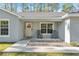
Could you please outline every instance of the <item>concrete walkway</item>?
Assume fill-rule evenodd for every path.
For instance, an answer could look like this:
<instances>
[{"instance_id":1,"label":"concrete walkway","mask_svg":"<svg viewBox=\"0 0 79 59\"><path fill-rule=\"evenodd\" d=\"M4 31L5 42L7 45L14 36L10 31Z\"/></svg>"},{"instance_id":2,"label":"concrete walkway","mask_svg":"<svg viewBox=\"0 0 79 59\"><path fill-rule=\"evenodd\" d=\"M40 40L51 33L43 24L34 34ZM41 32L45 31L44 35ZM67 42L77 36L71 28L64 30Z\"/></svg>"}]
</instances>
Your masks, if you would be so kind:
<instances>
[{"instance_id":1,"label":"concrete walkway","mask_svg":"<svg viewBox=\"0 0 79 59\"><path fill-rule=\"evenodd\" d=\"M34 46L34 47L26 45L29 43L29 39L27 42L27 40L23 40L21 41L20 41L14 44L10 47L9 47L2 52L50 52L63 53L61 52L68 53L79 53L79 47L62 47L48 46Z\"/></svg>"}]
</instances>

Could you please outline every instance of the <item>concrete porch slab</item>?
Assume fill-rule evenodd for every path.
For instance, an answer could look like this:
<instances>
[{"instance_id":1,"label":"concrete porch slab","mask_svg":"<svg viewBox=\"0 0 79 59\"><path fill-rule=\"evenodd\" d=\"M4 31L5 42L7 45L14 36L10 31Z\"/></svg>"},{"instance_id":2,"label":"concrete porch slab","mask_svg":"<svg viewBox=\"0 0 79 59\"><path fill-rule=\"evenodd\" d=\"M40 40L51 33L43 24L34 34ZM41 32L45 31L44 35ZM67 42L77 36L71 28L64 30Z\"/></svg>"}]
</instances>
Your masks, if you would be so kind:
<instances>
[{"instance_id":1,"label":"concrete porch slab","mask_svg":"<svg viewBox=\"0 0 79 59\"><path fill-rule=\"evenodd\" d=\"M9 47L2 52L48 52L61 53L79 53L79 47L65 47L64 45L64 47L50 46L30 46L26 45L31 41L27 40L24 40L17 42L10 47Z\"/></svg>"}]
</instances>

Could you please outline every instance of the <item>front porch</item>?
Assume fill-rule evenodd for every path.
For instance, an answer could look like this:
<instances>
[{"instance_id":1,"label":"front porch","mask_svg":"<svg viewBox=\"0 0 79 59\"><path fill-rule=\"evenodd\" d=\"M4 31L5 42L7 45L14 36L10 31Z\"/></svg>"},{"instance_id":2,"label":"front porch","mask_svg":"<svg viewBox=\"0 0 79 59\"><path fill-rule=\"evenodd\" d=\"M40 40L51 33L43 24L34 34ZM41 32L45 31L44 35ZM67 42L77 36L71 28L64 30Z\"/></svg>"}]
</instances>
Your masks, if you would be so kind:
<instances>
[{"instance_id":1,"label":"front porch","mask_svg":"<svg viewBox=\"0 0 79 59\"><path fill-rule=\"evenodd\" d=\"M44 21L37 22L39 21L35 21L31 22L33 21L28 22L30 21L25 21L24 24L24 38L26 39L31 38L29 39L36 38L41 40L43 39L47 40L45 39L52 39L50 40L55 39L59 39L60 38L59 35L59 25L61 22L54 21L50 22Z\"/></svg>"}]
</instances>

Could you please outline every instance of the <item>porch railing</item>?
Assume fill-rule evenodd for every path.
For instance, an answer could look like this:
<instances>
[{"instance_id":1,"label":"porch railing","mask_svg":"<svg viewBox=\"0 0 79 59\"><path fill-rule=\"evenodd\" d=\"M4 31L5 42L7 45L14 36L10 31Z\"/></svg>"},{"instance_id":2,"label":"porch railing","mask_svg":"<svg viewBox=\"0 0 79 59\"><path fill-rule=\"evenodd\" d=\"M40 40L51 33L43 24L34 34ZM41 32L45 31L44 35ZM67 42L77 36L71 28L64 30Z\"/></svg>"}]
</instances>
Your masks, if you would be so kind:
<instances>
[{"instance_id":1,"label":"porch railing","mask_svg":"<svg viewBox=\"0 0 79 59\"><path fill-rule=\"evenodd\" d=\"M37 38L43 38L43 36L41 32L41 30L37 30Z\"/></svg>"}]
</instances>

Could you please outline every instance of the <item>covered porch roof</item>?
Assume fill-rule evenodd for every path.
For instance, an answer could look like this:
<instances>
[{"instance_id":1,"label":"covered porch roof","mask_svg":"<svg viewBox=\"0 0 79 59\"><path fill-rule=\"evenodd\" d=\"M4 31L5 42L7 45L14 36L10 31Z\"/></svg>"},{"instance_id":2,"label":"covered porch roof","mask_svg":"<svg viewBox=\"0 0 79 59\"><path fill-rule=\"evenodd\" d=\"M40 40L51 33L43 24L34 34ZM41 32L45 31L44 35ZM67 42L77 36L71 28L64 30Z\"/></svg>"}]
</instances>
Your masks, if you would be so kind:
<instances>
[{"instance_id":1,"label":"covered porch roof","mask_svg":"<svg viewBox=\"0 0 79 59\"><path fill-rule=\"evenodd\" d=\"M28 12L26 13L18 13L19 16L21 16L20 20L21 19L27 21L62 21L62 16L66 14L63 12Z\"/></svg>"}]
</instances>

